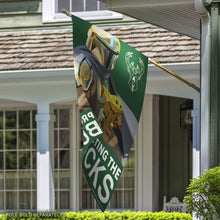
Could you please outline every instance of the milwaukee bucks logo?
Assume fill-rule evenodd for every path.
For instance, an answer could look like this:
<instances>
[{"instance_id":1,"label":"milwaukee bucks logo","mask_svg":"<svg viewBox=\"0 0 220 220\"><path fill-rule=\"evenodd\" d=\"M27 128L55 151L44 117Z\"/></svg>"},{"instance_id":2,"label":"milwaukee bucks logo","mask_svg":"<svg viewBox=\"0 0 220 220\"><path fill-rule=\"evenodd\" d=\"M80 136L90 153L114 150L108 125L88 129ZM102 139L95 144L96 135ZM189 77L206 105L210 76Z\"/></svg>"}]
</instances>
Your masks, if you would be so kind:
<instances>
[{"instance_id":1,"label":"milwaukee bucks logo","mask_svg":"<svg viewBox=\"0 0 220 220\"><path fill-rule=\"evenodd\" d=\"M143 60L139 57L138 58L134 56L133 58L133 52L127 52L125 55L125 59L127 67L127 69L130 75L129 81L128 83L131 91L134 92L138 90L138 81L141 80L142 77L144 73L144 64Z\"/></svg>"}]
</instances>

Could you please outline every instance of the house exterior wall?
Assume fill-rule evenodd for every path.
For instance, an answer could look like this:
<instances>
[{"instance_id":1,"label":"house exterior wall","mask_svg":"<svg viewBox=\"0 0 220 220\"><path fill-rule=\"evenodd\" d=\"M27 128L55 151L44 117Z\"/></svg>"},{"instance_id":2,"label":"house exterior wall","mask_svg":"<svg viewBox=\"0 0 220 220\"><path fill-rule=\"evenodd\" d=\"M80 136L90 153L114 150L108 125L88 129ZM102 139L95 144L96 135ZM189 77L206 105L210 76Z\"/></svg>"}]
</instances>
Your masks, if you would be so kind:
<instances>
[{"instance_id":1,"label":"house exterior wall","mask_svg":"<svg viewBox=\"0 0 220 220\"><path fill-rule=\"evenodd\" d=\"M59 74L54 73L48 78L49 73L45 70L44 74L40 77L36 77L37 73L26 81L21 80L24 72L18 72L13 76L20 80L11 80L0 84L0 96L1 102L0 107L5 108L10 104L13 108L17 106L33 106L37 111L35 118L37 125L37 211L50 210L54 210L55 205L54 194L54 171L53 167L54 161L53 156L54 150L53 133L52 133L54 121L56 120L53 109L57 106L67 105L72 106L70 109L72 116L70 120L72 137L70 138L71 152L71 210L80 210L79 204L80 198L80 166L79 153L80 141L78 137L79 131L79 115L76 103L76 94L73 83L72 76L68 70L66 74L60 73L60 77L57 77L57 81L54 81L54 76ZM151 131L151 127L155 127L155 123L154 118L158 118L157 114L158 110L154 103L158 103L158 99L155 99L153 95L146 95L144 103L144 110L141 117L141 122L139 126L139 132L136 138L135 144L137 149L135 172L136 173L135 180L135 196L136 200L134 209L139 210L153 210L152 203L154 199L154 194L159 190L155 189L152 193L153 184L155 188L155 180L149 177L157 175L158 171L154 173L154 165L155 161L152 159L157 157L152 150L157 146L157 142L153 140L156 134ZM155 129L158 130L157 124ZM148 121L147 125L144 121ZM11 100L9 103L7 100Z\"/></svg>"},{"instance_id":2,"label":"house exterior wall","mask_svg":"<svg viewBox=\"0 0 220 220\"><path fill-rule=\"evenodd\" d=\"M10 0L8 1L4 0L0 0L0 31L18 31L25 30L48 29L56 29L71 28L72 26L69 18L69 21L55 22L56 21L50 22L44 22L42 12L43 4L43 0ZM92 22L98 25L103 25L107 26L112 24L119 25L139 23L138 21L127 16L123 16L123 17L119 19L107 20L99 20L97 21L95 20ZM48 14L50 9L48 8Z\"/></svg>"},{"instance_id":3,"label":"house exterior wall","mask_svg":"<svg viewBox=\"0 0 220 220\"><path fill-rule=\"evenodd\" d=\"M54 210L55 206L55 186L54 159L53 155L54 151L54 143L52 131L54 127L55 116L54 111L55 106L70 106L70 128L71 134L70 138L71 170L71 177L70 204L71 210L77 211L81 210L80 179L80 160L79 155L80 143L79 134L80 124L76 100L75 86L73 80L74 68L62 69L5 71L0 72L0 97L2 108L9 108L30 106L37 110L36 118L37 126L37 190L37 210ZM198 101L199 95L190 88L184 86L179 82L176 84L174 77L165 76L156 68L150 65L149 69L148 82L149 86L147 87L144 104L137 135L135 141L135 158L136 162L135 167L135 172L134 209L152 211L158 210L159 206L159 141L159 95L164 95L188 98ZM0 31L18 31L42 29L42 30L71 28L71 22L51 22L43 23L42 18L42 1L36 0L27 1L23 0L15 0L5 1L0 0ZM174 64L170 66L177 73L197 83L199 80L198 76L199 66L198 62L192 66L186 63L181 65ZM107 20L93 22L99 25L104 25L136 23L136 21L124 16L122 20L106 21Z\"/></svg>"},{"instance_id":4,"label":"house exterior wall","mask_svg":"<svg viewBox=\"0 0 220 220\"><path fill-rule=\"evenodd\" d=\"M80 126L79 115L76 103L76 93L73 78L74 69L56 69L52 70L40 70L8 71L0 72L0 97L1 101L0 106L8 108L18 106L33 106L37 111L36 119L37 125L37 165L37 210L54 210L54 171L53 166L54 162L53 155L54 150L53 133L50 131L53 130L54 112L55 106L71 106L70 111L71 117L70 121L71 127L71 135L70 139L71 153L71 183L70 202L71 210L81 210L80 202L81 198L80 192L80 164L79 151L80 145L79 132ZM155 87L148 86L147 91L149 92L145 96L144 104L137 135L135 141L135 157L136 163L135 167L134 210L140 210L154 211L159 209L159 144L159 96L153 95L160 84ZM155 67L149 67L149 72L148 81L153 84L159 81L154 76L159 70ZM170 95L175 96L175 93L170 93ZM164 85L165 92L167 86ZM189 95L185 95L187 99ZM162 94L161 91L158 95Z\"/></svg>"}]
</instances>

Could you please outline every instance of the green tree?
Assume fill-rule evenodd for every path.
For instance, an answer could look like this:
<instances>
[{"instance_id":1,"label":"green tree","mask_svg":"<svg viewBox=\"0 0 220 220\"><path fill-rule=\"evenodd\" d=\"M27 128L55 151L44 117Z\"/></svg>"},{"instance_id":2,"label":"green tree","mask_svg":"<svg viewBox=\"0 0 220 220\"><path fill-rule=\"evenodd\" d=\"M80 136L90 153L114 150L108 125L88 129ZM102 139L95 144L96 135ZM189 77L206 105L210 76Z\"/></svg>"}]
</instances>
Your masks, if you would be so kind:
<instances>
[{"instance_id":1,"label":"green tree","mask_svg":"<svg viewBox=\"0 0 220 220\"><path fill-rule=\"evenodd\" d=\"M217 167L210 169L199 177L200 178L196 178L192 179L187 189L187 194L184 199L189 211L193 211L196 213L197 217L202 216L208 219L213 219L215 215L216 217L220 218L220 166L217 166Z\"/></svg>"}]
</instances>

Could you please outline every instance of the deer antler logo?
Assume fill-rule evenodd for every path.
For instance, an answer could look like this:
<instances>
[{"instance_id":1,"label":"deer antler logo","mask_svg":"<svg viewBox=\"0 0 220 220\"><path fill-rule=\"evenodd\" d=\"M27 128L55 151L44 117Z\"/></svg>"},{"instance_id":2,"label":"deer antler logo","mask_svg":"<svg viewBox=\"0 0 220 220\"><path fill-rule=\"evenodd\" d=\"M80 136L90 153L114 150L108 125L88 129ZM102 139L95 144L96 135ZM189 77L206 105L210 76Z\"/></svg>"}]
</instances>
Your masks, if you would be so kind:
<instances>
[{"instance_id":1,"label":"deer antler logo","mask_svg":"<svg viewBox=\"0 0 220 220\"><path fill-rule=\"evenodd\" d=\"M143 60L139 57L138 56L138 61L134 62L133 53L131 52L127 52L125 55L125 59L127 67L127 69L130 75L129 81L128 83L132 92L134 92L138 90L138 81L141 80L142 76L144 72L144 64Z\"/></svg>"}]
</instances>

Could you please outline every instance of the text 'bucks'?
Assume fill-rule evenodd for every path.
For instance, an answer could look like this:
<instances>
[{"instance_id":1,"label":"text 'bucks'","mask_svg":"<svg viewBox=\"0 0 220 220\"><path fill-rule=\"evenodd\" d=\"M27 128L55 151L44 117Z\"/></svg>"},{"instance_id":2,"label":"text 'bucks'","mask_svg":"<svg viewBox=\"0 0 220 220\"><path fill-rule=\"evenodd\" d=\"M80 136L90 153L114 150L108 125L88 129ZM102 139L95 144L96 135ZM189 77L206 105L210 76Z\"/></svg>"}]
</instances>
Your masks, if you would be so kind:
<instances>
[{"instance_id":1,"label":"text 'bucks'","mask_svg":"<svg viewBox=\"0 0 220 220\"><path fill-rule=\"evenodd\" d=\"M85 173L87 179L94 193L102 204L108 202L117 182L118 182L120 176L122 171L122 166L121 164L105 142L103 141L102 137L104 134L91 109L81 113L81 120L83 127L83 132L84 140L83 144L87 149L83 157L83 166Z\"/></svg>"}]
</instances>

